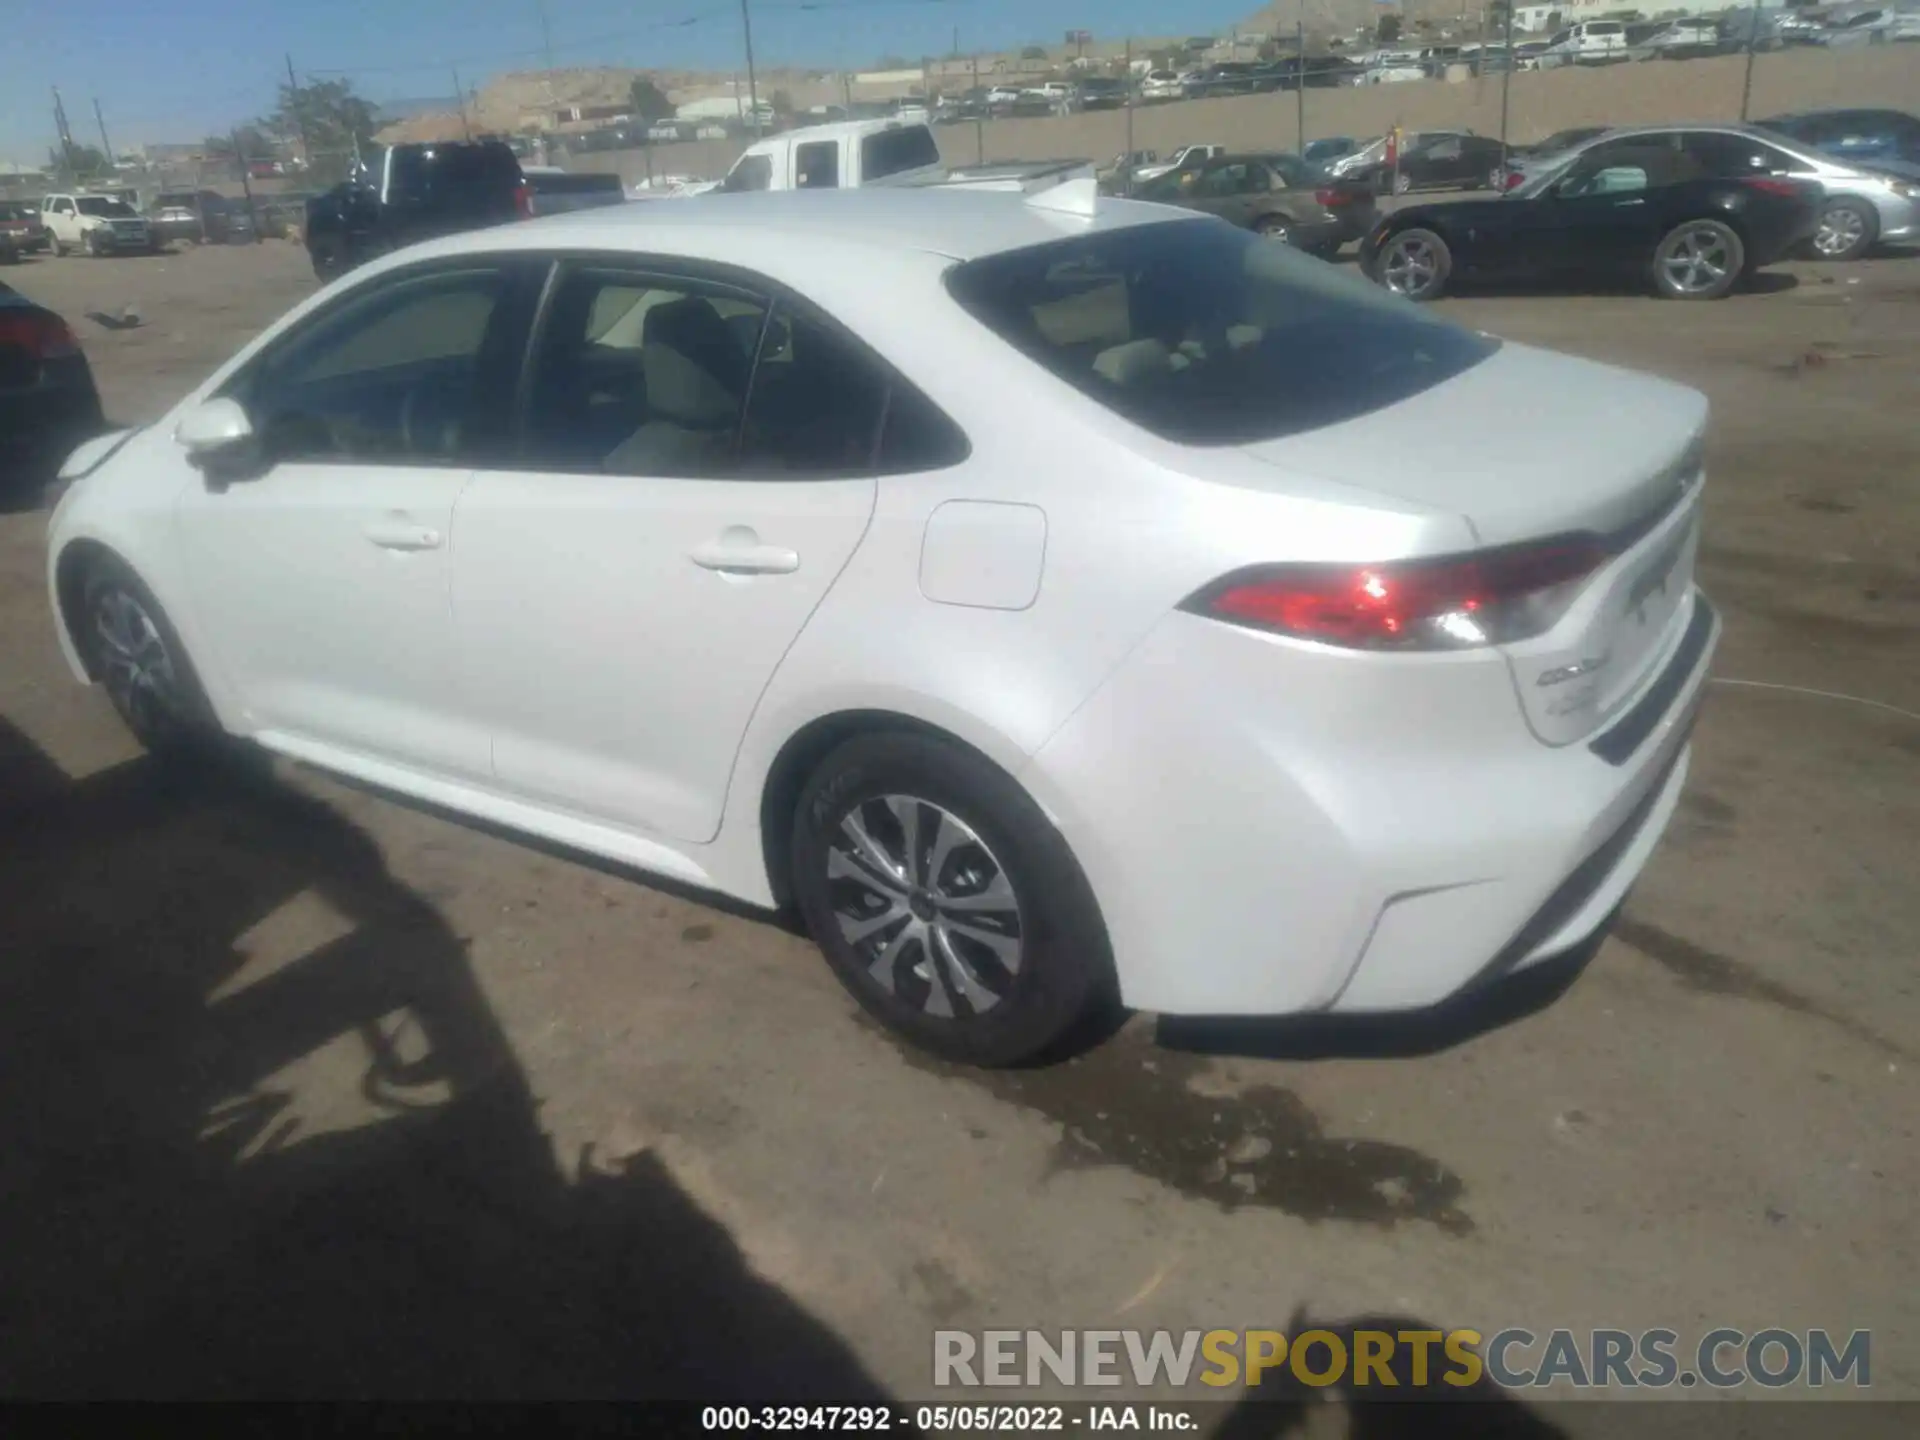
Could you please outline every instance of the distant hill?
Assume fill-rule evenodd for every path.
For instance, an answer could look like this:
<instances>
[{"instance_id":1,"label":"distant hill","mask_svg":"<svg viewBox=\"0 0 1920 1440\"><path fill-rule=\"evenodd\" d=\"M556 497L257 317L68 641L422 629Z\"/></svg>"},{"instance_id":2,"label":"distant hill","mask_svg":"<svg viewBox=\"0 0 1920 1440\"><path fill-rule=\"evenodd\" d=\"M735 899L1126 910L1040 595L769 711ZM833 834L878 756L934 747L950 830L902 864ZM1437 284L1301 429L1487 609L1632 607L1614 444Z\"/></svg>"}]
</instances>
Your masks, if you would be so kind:
<instances>
[{"instance_id":1,"label":"distant hill","mask_svg":"<svg viewBox=\"0 0 1920 1440\"><path fill-rule=\"evenodd\" d=\"M1373 0L1274 0L1243 20L1238 28L1241 34L1289 34L1303 20L1310 35L1347 37L1357 28L1374 26L1381 15L1400 14L1409 35L1416 30L1416 22L1424 21L1434 28L1452 24L1454 17L1467 12L1466 29L1477 28L1478 5L1461 5L1457 0L1401 0L1392 6Z\"/></svg>"}]
</instances>

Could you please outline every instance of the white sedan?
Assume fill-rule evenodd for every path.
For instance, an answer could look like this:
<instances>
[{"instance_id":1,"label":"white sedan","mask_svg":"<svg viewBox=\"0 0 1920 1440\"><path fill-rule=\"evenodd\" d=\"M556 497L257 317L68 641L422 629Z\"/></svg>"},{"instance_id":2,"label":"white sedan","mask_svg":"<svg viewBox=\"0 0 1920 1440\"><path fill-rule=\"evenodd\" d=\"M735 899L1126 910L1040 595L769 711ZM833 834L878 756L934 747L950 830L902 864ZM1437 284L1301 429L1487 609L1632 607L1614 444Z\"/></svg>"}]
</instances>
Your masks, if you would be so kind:
<instances>
[{"instance_id":1,"label":"white sedan","mask_svg":"<svg viewBox=\"0 0 1920 1440\"><path fill-rule=\"evenodd\" d=\"M873 1014L932 1051L987 1064L1044 1051L1107 997L1159 1012L1242 1015L1419 1008L1577 946L1604 925L1675 808L1718 621L1693 584L1705 402L1687 388L1468 332L1286 247L1189 211L1101 199L1082 181L1036 197L933 189L737 195L565 215L409 247L320 290L150 427L93 441L72 456L50 531L49 579L64 653L153 751L186 754L221 732L397 793L762 906L796 905L843 983Z\"/></svg>"}]
</instances>

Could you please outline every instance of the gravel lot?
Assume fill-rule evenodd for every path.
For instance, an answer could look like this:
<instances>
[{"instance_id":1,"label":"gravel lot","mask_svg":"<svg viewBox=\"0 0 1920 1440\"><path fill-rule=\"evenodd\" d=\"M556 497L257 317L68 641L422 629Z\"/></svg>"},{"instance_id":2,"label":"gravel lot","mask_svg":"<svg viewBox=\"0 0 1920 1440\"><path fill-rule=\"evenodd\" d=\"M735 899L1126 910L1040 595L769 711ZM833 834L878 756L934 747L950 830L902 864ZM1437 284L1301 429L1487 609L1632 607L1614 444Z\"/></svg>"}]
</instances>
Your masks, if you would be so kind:
<instances>
[{"instance_id":1,"label":"gravel lot","mask_svg":"<svg viewBox=\"0 0 1920 1440\"><path fill-rule=\"evenodd\" d=\"M1092 1054L1045 1071L972 1075L908 1055L862 1021L808 944L770 924L294 771L180 785L139 760L101 698L71 685L52 642L42 577L44 516L0 516L0 1197L0 1391L46 1394L686 1394L929 1398L934 1327L1256 1326L1384 1313L1451 1327L1871 1328L1875 1394L1920 1399L1914 1196L1918 1187L1920 722L1863 702L1920 712L1920 257L1787 267L1720 305L1542 294L1447 301L1449 314L1502 335L1658 371L1706 390L1715 404L1703 577L1728 627L1683 809L1613 935L1561 995L1399 1026L1269 1025L1226 1034L1135 1019ZM149 420L312 286L298 248L272 244L114 261L39 260L4 277L76 324L117 420ZM115 331L83 316L131 307L143 323ZM1592 1424L1577 1405L1551 1412L1568 1434Z\"/></svg>"}]
</instances>

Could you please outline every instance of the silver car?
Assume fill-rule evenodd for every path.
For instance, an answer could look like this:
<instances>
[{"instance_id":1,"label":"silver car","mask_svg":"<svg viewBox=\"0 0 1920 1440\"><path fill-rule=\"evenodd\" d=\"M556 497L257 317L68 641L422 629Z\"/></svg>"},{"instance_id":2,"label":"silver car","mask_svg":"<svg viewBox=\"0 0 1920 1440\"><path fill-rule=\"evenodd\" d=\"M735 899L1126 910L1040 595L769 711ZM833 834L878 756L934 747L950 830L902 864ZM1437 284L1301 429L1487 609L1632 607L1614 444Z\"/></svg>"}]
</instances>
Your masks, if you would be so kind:
<instances>
[{"instance_id":1,"label":"silver car","mask_svg":"<svg viewBox=\"0 0 1920 1440\"><path fill-rule=\"evenodd\" d=\"M1691 124L1622 127L1526 167L1528 181L1568 165L1599 147L1620 144L1641 148L1658 138L1696 156L1712 173L1729 176L1770 173L1818 180L1826 194L1819 227L1810 243L1815 258L1830 260L1856 259L1878 243L1912 244L1920 241L1920 180L1842 160L1778 134L1739 124Z\"/></svg>"}]
</instances>

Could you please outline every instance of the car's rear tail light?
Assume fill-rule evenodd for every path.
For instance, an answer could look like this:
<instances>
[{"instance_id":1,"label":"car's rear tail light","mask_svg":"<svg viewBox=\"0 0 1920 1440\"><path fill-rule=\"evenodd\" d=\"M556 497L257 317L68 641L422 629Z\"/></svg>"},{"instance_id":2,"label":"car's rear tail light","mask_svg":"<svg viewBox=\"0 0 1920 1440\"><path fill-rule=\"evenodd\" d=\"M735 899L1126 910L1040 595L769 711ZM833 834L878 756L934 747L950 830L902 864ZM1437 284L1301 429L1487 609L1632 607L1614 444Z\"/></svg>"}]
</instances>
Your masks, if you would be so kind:
<instances>
[{"instance_id":1,"label":"car's rear tail light","mask_svg":"<svg viewBox=\"0 0 1920 1440\"><path fill-rule=\"evenodd\" d=\"M519 218L530 219L534 217L532 186L524 181L516 187L514 200L516 213Z\"/></svg>"},{"instance_id":2,"label":"car's rear tail light","mask_svg":"<svg viewBox=\"0 0 1920 1440\"><path fill-rule=\"evenodd\" d=\"M77 340L67 324L56 316L28 313L17 315L0 314L0 347L20 348L36 359L50 360L68 357L80 353Z\"/></svg>"},{"instance_id":3,"label":"car's rear tail light","mask_svg":"<svg viewBox=\"0 0 1920 1440\"><path fill-rule=\"evenodd\" d=\"M1506 173L1503 184L1503 189L1509 191L1513 190L1522 184L1526 177L1522 172L1510 170Z\"/></svg>"},{"instance_id":4,"label":"car's rear tail light","mask_svg":"<svg viewBox=\"0 0 1920 1440\"><path fill-rule=\"evenodd\" d=\"M1771 194L1792 198L1805 194L1806 190L1801 183L1793 180L1768 176L1741 177L1741 183L1748 188Z\"/></svg>"},{"instance_id":5,"label":"car's rear tail light","mask_svg":"<svg viewBox=\"0 0 1920 1440\"><path fill-rule=\"evenodd\" d=\"M1354 203L1359 197L1351 192L1332 187L1325 187L1315 190L1315 201L1322 206L1330 208Z\"/></svg>"},{"instance_id":6,"label":"car's rear tail light","mask_svg":"<svg viewBox=\"0 0 1920 1440\"><path fill-rule=\"evenodd\" d=\"M1375 650L1447 650L1511 642L1543 633L1559 620L1587 580L1608 558L1600 541L1585 537L1566 538L1448 558L1363 564L1310 564L1255 567L1230 574L1191 597L1181 608L1223 621L1345 648Z\"/></svg>"}]
</instances>

